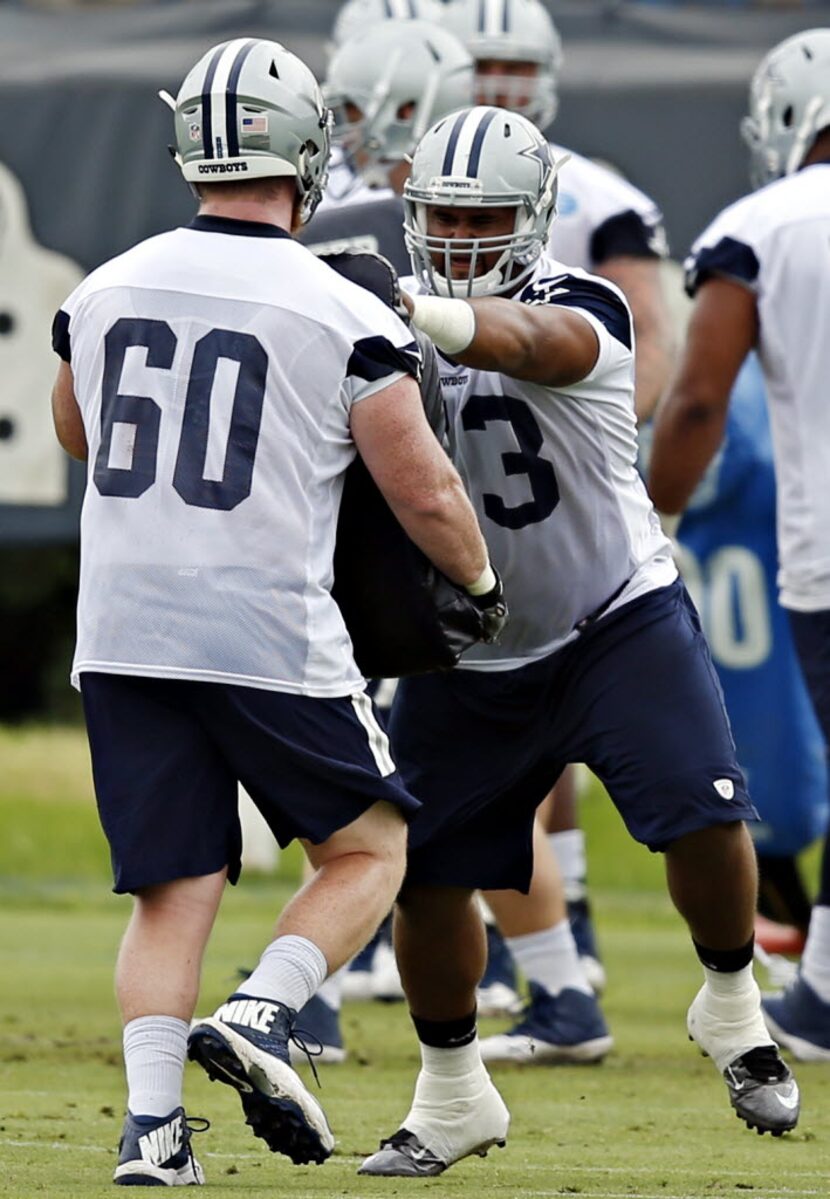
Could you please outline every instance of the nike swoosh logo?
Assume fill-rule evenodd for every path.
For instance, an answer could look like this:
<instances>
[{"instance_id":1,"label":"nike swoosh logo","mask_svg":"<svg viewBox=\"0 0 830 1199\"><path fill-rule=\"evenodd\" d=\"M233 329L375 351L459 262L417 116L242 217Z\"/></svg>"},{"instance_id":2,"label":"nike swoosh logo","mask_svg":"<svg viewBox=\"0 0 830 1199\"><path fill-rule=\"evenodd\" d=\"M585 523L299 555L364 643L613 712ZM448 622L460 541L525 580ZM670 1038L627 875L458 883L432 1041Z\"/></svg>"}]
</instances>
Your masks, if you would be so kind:
<instances>
[{"instance_id":1,"label":"nike swoosh logo","mask_svg":"<svg viewBox=\"0 0 830 1199\"><path fill-rule=\"evenodd\" d=\"M797 1090L793 1094L786 1096L780 1093L775 1092L776 1097L783 1106L788 1109L793 1110L795 1109L799 1102L799 1095Z\"/></svg>"}]
</instances>

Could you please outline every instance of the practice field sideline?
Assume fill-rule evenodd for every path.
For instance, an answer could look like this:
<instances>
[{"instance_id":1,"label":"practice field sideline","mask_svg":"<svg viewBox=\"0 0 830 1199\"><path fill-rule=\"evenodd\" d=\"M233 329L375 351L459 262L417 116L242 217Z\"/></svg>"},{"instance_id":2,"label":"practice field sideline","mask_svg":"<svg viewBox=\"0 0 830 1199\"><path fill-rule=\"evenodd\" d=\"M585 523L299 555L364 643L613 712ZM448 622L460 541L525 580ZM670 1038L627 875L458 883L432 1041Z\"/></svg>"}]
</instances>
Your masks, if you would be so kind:
<instances>
[{"instance_id":1,"label":"practice field sideline","mask_svg":"<svg viewBox=\"0 0 830 1199\"><path fill-rule=\"evenodd\" d=\"M464 1197L487 1191L507 1197L581 1195L606 1199L681 1199L747 1193L758 1199L790 1199L826 1195L830 1152L830 1068L799 1066L804 1110L798 1132L779 1140L757 1137L736 1121L715 1070L685 1039L684 1012L699 983L698 968L682 927L662 891L662 862L630 843L606 798L593 788L584 804L599 929L610 981L604 1007L617 1045L603 1066L500 1070L497 1077L514 1119L507 1149L459 1165L438 1179L417 1181L358 1178L356 1166L407 1110L417 1048L402 1005L350 1005L343 1010L350 1060L344 1067L321 1067L322 1100L339 1142L335 1156L322 1167L297 1167L266 1153L243 1124L236 1096L189 1067L185 1088L189 1112L212 1120L210 1131L193 1139L213 1194L371 1197L422 1191ZM0 731L0 820L4 829L0 857L0 1196L109 1196L124 1099L118 1027L112 990L112 963L130 901L108 895L107 855L95 823L83 737L78 731ZM229 992L237 967L249 965L297 876L298 856L287 854L277 880L252 879L229 894L205 965L202 1011L208 1011ZM485 1032L502 1027L488 1020Z\"/></svg>"}]
</instances>

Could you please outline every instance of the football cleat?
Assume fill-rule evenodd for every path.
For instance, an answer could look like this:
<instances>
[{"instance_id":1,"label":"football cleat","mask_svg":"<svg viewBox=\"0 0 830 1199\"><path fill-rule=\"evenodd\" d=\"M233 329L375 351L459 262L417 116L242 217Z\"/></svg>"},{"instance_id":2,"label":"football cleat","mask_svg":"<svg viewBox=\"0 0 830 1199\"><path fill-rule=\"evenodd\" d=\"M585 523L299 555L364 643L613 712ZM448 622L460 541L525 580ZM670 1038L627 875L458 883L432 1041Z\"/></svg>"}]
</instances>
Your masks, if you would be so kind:
<instances>
[{"instance_id":1,"label":"football cleat","mask_svg":"<svg viewBox=\"0 0 830 1199\"><path fill-rule=\"evenodd\" d=\"M295 1030L296 1012L285 1005L265 999L234 994L210 1017L198 1021L192 1026L188 1041L188 1056L204 1068L210 1078L234 1087L239 1092L247 1123L272 1151L285 1154L296 1164L321 1163L330 1156L334 1146L334 1138L322 1109L290 1065L289 1040L304 1046L303 1038Z\"/></svg>"},{"instance_id":2,"label":"football cleat","mask_svg":"<svg viewBox=\"0 0 830 1199\"><path fill-rule=\"evenodd\" d=\"M531 982L529 986L530 998L520 1022L506 1033L484 1038L481 1042L482 1060L487 1063L546 1064L569 1063L599 1063L614 1045L595 996L568 987L554 997L541 985Z\"/></svg>"},{"instance_id":3,"label":"football cleat","mask_svg":"<svg viewBox=\"0 0 830 1199\"><path fill-rule=\"evenodd\" d=\"M206 1130L208 1121L201 1122L202 1128L189 1125L183 1108L179 1107L165 1117L135 1116L129 1111L126 1116L119 1145L119 1159L112 1181L118 1186L160 1186L203 1185L205 1181L203 1169L193 1155L190 1144L191 1132Z\"/></svg>"},{"instance_id":4,"label":"football cleat","mask_svg":"<svg viewBox=\"0 0 830 1199\"><path fill-rule=\"evenodd\" d=\"M500 931L495 925L486 922L487 948L487 964L484 975L477 989L477 1014L481 1017L514 1015L521 1011L522 1004L517 989L516 971L512 956Z\"/></svg>"},{"instance_id":5,"label":"football cleat","mask_svg":"<svg viewBox=\"0 0 830 1199\"><path fill-rule=\"evenodd\" d=\"M510 1119L509 1113L501 1097L484 1069L480 1067L461 1079L431 1076L422 1070L418 1078L412 1107L401 1128L391 1137L381 1142L379 1150L364 1161L357 1172L362 1175L393 1176L432 1176L442 1173L456 1162L470 1155L485 1156L492 1146L504 1147Z\"/></svg>"},{"instance_id":6,"label":"football cleat","mask_svg":"<svg viewBox=\"0 0 830 1199\"><path fill-rule=\"evenodd\" d=\"M768 1131L776 1137L796 1126L800 1108L799 1088L791 1072L782 1060L766 1029L760 1007L760 995L754 983L754 993L744 997L726 999L713 996L705 983L689 1008L687 1023L689 1035L706 1056L710 1056L726 1082L730 1102L738 1117L760 1134Z\"/></svg>"},{"instance_id":7,"label":"football cleat","mask_svg":"<svg viewBox=\"0 0 830 1199\"><path fill-rule=\"evenodd\" d=\"M762 1010L769 1031L785 1049L789 1050L797 1060L811 1062L815 1061L830 1062L830 1004L822 999L800 974L782 994L762 999Z\"/></svg>"},{"instance_id":8,"label":"football cleat","mask_svg":"<svg viewBox=\"0 0 830 1199\"><path fill-rule=\"evenodd\" d=\"M606 985L606 973L600 958L589 902L584 898L567 901L567 913L572 932L586 980L596 994L601 994Z\"/></svg>"},{"instance_id":9,"label":"football cleat","mask_svg":"<svg viewBox=\"0 0 830 1199\"><path fill-rule=\"evenodd\" d=\"M319 1051L312 1053L316 1061L325 1064L342 1064L346 1059L347 1053L344 1047L340 1029L339 1012L318 995L314 995L297 1014L295 1028L297 1039L289 1041L289 1059L293 1067L308 1060L308 1051L300 1046L299 1041L312 1041L319 1045Z\"/></svg>"}]
</instances>

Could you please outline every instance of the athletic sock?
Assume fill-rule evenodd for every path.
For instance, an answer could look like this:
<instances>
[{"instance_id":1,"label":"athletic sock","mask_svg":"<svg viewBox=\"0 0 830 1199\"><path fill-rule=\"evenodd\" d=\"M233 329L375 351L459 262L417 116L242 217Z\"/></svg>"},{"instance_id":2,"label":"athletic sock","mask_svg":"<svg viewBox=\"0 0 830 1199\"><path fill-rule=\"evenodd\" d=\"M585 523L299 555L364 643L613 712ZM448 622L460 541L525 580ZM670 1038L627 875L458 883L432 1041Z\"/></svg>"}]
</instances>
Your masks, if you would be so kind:
<instances>
[{"instance_id":1,"label":"athletic sock","mask_svg":"<svg viewBox=\"0 0 830 1199\"><path fill-rule=\"evenodd\" d=\"M236 988L236 993L278 1002L296 1010L301 1009L311 996L316 993L328 974L328 966L324 954L313 942L304 937L293 935L280 936L265 949L256 968L246 981Z\"/></svg>"},{"instance_id":2,"label":"athletic sock","mask_svg":"<svg viewBox=\"0 0 830 1199\"><path fill-rule=\"evenodd\" d=\"M824 1002L830 1003L830 906L816 905L812 910L807 940L800 967L802 977Z\"/></svg>"},{"instance_id":3,"label":"athletic sock","mask_svg":"<svg viewBox=\"0 0 830 1199\"><path fill-rule=\"evenodd\" d=\"M564 919L551 928L541 931L507 939L507 945L517 965L528 981L539 984L554 997L567 987L588 994L593 994L579 960L578 952L568 920Z\"/></svg>"},{"instance_id":4,"label":"athletic sock","mask_svg":"<svg viewBox=\"0 0 830 1199\"><path fill-rule=\"evenodd\" d=\"M128 1093L128 1110L135 1116L165 1117L182 1105L182 1082L186 1056L189 1027L186 1021L170 1016L154 1015L134 1019L126 1024L123 1030L123 1047Z\"/></svg>"},{"instance_id":5,"label":"athletic sock","mask_svg":"<svg viewBox=\"0 0 830 1199\"><path fill-rule=\"evenodd\" d=\"M468 1016L456 1020L444 1021L431 1021L412 1016L413 1023L419 1040L423 1072L434 1078L456 1079L484 1069L481 1059L476 1023L476 1013L474 1009Z\"/></svg>"},{"instance_id":6,"label":"athletic sock","mask_svg":"<svg viewBox=\"0 0 830 1199\"><path fill-rule=\"evenodd\" d=\"M548 841L555 855L562 877L566 900L572 902L586 898L587 892L587 865L584 833L582 829L576 828L548 834Z\"/></svg>"},{"instance_id":7,"label":"athletic sock","mask_svg":"<svg viewBox=\"0 0 830 1199\"><path fill-rule=\"evenodd\" d=\"M704 973L708 990L714 998L727 1000L731 999L744 1000L755 997L759 992L754 976L752 962L736 971L726 972L711 969L704 965Z\"/></svg>"}]
</instances>

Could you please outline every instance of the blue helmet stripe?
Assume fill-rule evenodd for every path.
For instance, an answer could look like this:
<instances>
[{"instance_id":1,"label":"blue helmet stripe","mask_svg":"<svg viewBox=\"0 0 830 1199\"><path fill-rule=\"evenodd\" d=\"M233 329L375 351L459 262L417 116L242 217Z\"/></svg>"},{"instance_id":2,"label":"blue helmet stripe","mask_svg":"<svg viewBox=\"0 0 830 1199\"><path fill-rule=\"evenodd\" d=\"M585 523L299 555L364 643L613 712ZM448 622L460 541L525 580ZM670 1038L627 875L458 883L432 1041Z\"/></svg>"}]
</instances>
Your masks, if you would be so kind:
<instances>
[{"instance_id":1,"label":"blue helmet stripe","mask_svg":"<svg viewBox=\"0 0 830 1199\"><path fill-rule=\"evenodd\" d=\"M483 143L487 130L497 114L497 109L491 108L482 117L474 135L468 162L467 176L473 178L477 177Z\"/></svg>"},{"instance_id":2,"label":"blue helmet stripe","mask_svg":"<svg viewBox=\"0 0 830 1199\"><path fill-rule=\"evenodd\" d=\"M393 18L395 14L393 13L392 9L391 0L384 0L384 16L387 18Z\"/></svg>"},{"instance_id":3,"label":"blue helmet stripe","mask_svg":"<svg viewBox=\"0 0 830 1199\"><path fill-rule=\"evenodd\" d=\"M510 28L510 0L503 0L502 23L502 32L509 32Z\"/></svg>"},{"instance_id":4,"label":"blue helmet stripe","mask_svg":"<svg viewBox=\"0 0 830 1199\"><path fill-rule=\"evenodd\" d=\"M213 81L219 60L226 49L224 44L217 48L208 65L203 85L203 90L201 99L202 111L202 139L205 159L214 157L214 153L212 129L212 118L211 95Z\"/></svg>"},{"instance_id":5,"label":"blue helmet stripe","mask_svg":"<svg viewBox=\"0 0 830 1199\"><path fill-rule=\"evenodd\" d=\"M415 0L409 0L410 17L414 19L418 18L418 14L415 3Z\"/></svg>"},{"instance_id":6,"label":"blue helmet stripe","mask_svg":"<svg viewBox=\"0 0 830 1199\"><path fill-rule=\"evenodd\" d=\"M486 0L479 0L478 32L485 33L486 11Z\"/></svg>"},{"instance_id":7,"label":"blue helmet stripe","mask_svg":"<svg viewBox=\"0 0 830 1199\"><path fill-rule=\"evenodd\" d=\"M256 43L252 38L239 50L230 70L225 97L227 152L229 157L235 157L239 155L239 134L237 112L237 88L242 67L244 62Z\"/></svg>"},{"instance_id":8,"label":"blue helmet stripe","mask_svg":"<svg viewBox=\"0 0 830 1199\"><path fill-rule=\"evenodd\" d=\"M442 166L442 175L446 176L452 173L453 160L461 129L469 113L467 109L457 116L450 133Z\"/></svg>"}]
</instances>

